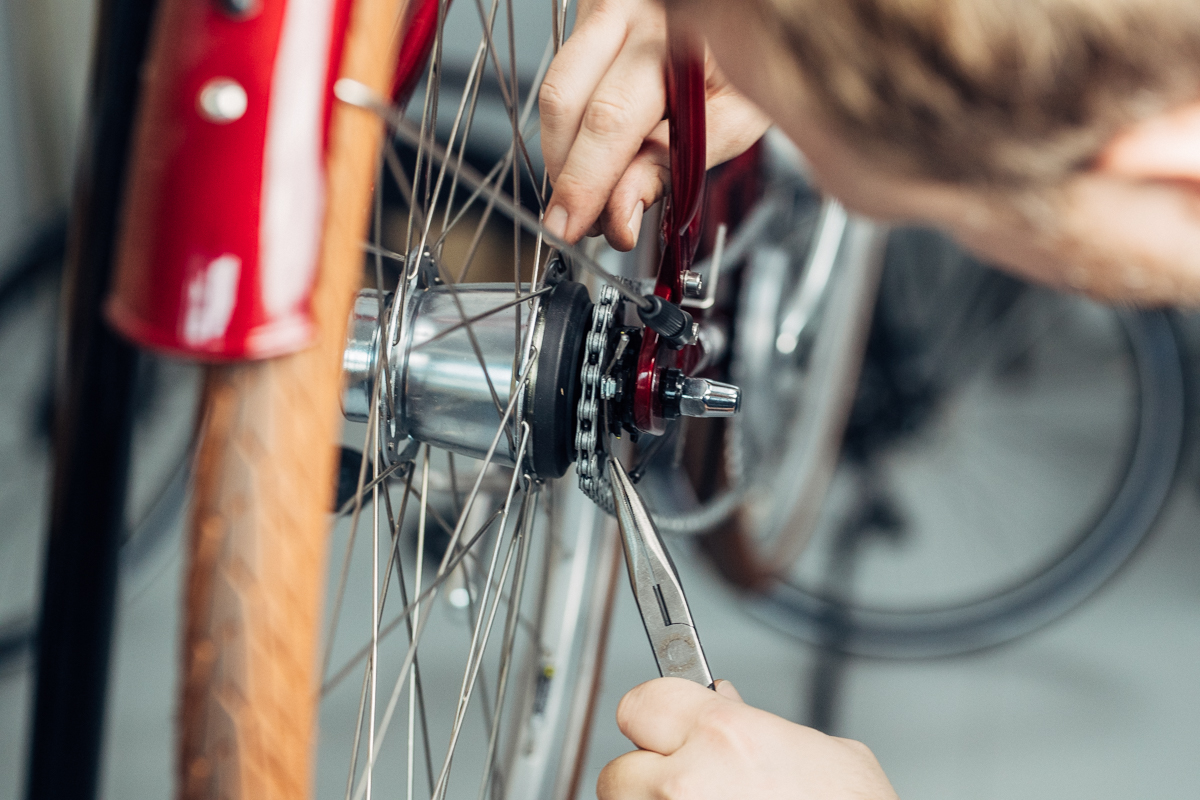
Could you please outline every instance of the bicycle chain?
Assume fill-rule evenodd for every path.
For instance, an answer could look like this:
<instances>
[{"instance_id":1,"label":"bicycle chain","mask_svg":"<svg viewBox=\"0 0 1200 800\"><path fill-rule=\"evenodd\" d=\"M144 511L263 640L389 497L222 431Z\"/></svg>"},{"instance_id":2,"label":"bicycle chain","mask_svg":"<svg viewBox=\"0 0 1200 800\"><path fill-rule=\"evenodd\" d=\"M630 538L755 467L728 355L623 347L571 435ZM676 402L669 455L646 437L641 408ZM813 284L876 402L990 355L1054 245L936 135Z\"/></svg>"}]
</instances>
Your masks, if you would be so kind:
<instances>
[{"instance_id":1,"label":"bicycle chain","mask_svg":"<svg viewBox=\"0 0 1200 800\"><path fill-rule=\"evenodd\" d=\"M577 408L576 468L580 490L608 514L614 514L612 490L606 467L606 426L601 418L605 411L604 405L615 393L615 383L605 372L610 353L610 333L623 307L619 292L611 285L605 284L600 290L592 315L591 327L585 341L584 355L580 373L582 392Z\"/></svg>"}]
</instances>

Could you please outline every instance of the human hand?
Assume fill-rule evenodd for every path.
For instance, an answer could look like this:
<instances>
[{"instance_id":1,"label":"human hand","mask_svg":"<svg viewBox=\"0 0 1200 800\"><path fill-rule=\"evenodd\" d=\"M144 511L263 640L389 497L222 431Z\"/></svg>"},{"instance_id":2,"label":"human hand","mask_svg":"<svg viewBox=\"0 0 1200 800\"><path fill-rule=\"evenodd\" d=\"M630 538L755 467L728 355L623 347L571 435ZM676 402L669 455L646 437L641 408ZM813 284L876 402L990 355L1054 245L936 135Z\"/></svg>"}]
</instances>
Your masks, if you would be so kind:
<instances>
[{"instance_id":1,"label":"human hand","mask_svg":"<svg viewBox=\"0 0 1200 800\"><path fill-rule=\"evenodd\" d=\"M554 190L544 219L548 229L573 243L587 233L603 233L614 248L627 251L636 245L643 211L660 198L669 182L668 124L664 119L666 104L664 69L666 54L666 18L664 8L654 0L592 0L579 3L574 29L549 68L539 94L543 156ZM713 166L741 154L758 140L770 124L768 119L726 81L711 58L706 58L707 166Z\"/></svg>"},{"instance_id":2,"label":"human hand","mask_svg":"<svg viewBox=\"0 0 1200 800\"><path fill-rule=\"evenodd\" d=\"M598 800L727 800L734 797L759 800L896 800L896 794L869 748L855 741L832 737L746 705L730 682L718 680L716 692L679 678L659 678L636 687L624 696L616 712L619 728L640 749L613 760L602 770L597 787Z\"/></svg>"}]
</instances>

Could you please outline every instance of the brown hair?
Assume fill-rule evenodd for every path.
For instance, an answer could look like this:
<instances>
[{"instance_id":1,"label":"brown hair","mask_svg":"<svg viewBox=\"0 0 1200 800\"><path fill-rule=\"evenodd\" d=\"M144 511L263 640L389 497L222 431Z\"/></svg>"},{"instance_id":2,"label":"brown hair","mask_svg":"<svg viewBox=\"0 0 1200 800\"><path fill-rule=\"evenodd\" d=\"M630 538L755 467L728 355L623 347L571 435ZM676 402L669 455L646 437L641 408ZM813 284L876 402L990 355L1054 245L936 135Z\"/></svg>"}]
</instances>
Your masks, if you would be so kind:
<instances>
[{"instance_id":1,"label":"brown hair","mask_svg":"<svg viewBox=\"0 0 1200 800\"><path fill-rule=\"evenodd\" d=\"M1014 187L1054 183L1089 164L1120 127L1164 109L1200 97L1200 0L746 0L792 55L821 111L860 148L909 173L946 180Z\"/></svg>"}]
</instances>

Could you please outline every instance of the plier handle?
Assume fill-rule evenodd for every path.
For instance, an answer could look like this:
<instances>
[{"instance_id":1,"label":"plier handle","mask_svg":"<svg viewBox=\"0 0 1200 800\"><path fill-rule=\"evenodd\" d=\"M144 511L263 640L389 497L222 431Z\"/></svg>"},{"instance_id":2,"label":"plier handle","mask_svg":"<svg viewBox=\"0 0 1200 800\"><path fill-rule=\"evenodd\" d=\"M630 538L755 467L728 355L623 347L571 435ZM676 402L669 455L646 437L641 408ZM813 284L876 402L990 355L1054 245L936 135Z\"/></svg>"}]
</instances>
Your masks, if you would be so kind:
<instances>
[{"instance_id":1,"label":"plier handle","mask_svg":"<svg viewBox=\"0 0 1200 800\"><path fill-rule=\"evenodd\" d=\"M617 519L632 588L661 676L687 678L711 689L714 683L675 567L651 516L628 474L618 460L610 455L608 461Z\"/></svg>"}]
</instances>

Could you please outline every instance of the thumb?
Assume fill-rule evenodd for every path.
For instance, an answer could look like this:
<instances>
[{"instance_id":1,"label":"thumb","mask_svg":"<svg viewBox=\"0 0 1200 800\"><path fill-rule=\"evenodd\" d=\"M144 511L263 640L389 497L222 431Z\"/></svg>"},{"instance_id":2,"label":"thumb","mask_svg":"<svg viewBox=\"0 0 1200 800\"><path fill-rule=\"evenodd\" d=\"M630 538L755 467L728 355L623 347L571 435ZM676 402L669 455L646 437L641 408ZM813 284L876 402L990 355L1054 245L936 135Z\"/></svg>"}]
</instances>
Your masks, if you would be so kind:
<instances>
[{"instance_id":1,"label":"thumb","mask_svg":"<svg viewBox=\"0 0 1200 800\"><path fill-rule=\"evenodd\" d=\"M723 679L718 679L714 685L715 691L722 696L740 703L744 702L739 693L730 681Z\"/></svg>"}]
</instances>

